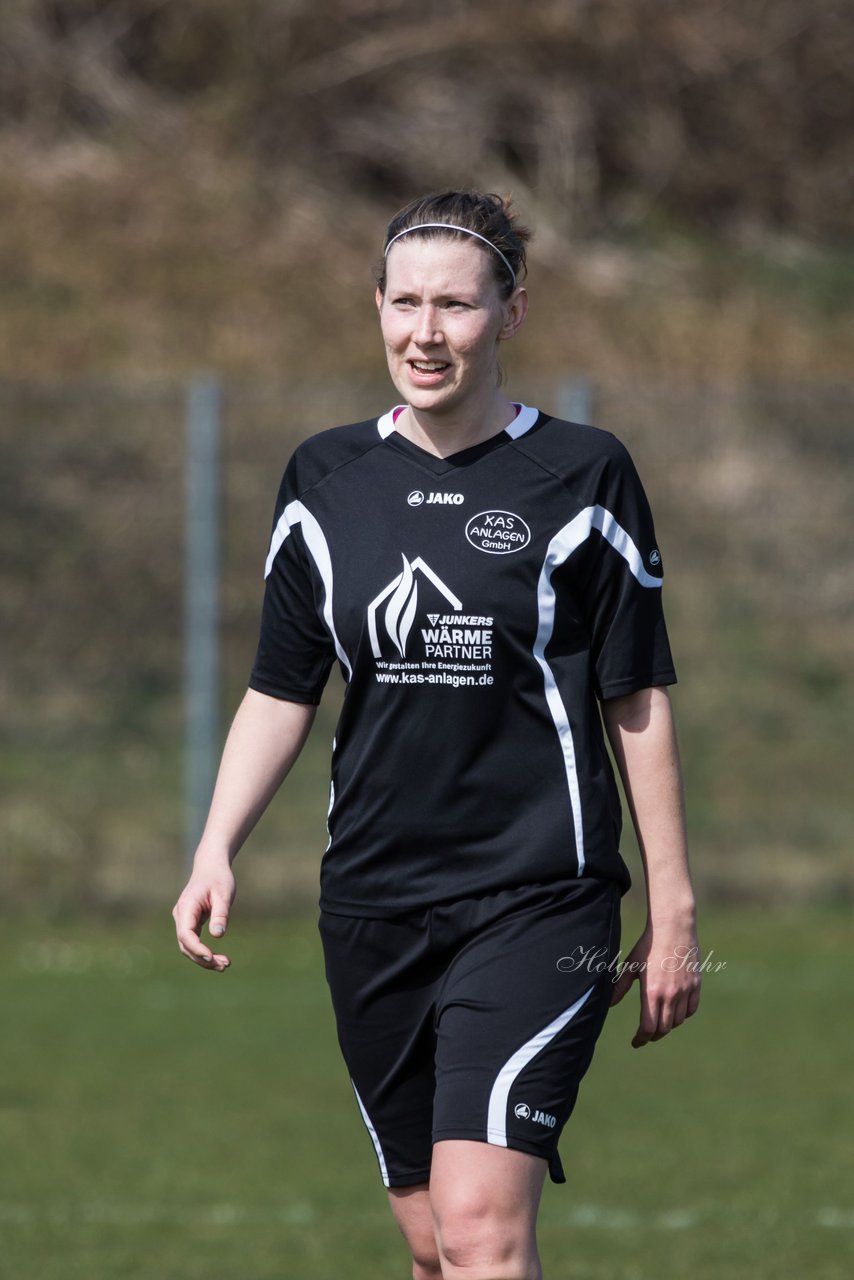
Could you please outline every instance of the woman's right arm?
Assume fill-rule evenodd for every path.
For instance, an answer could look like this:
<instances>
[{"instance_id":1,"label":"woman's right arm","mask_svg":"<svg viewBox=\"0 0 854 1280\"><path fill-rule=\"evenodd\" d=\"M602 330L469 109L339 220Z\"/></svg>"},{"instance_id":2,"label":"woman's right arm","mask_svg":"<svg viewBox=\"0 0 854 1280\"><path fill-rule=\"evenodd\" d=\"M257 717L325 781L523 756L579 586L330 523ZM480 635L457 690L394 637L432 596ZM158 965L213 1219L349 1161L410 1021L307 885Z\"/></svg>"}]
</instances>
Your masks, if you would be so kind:
<instances>
[{"instance_id":1,"label":"woman's right arm","mask_svg":"<svg viewBox=\"0 0 854 1280\"><path fill-rule=\"evenodd\" d=\"M277 699L249 689L239 707L227 738L206 825L195 856L191 876L172 912L180 951L200 966L221 972L231 963L226 955L213 953L201 940L201 928L209 918L211 936L220 938L226 929L235 886L231 863L293 765L306 740L316 712L316 706Z\"/></svg>"}]
</instances>

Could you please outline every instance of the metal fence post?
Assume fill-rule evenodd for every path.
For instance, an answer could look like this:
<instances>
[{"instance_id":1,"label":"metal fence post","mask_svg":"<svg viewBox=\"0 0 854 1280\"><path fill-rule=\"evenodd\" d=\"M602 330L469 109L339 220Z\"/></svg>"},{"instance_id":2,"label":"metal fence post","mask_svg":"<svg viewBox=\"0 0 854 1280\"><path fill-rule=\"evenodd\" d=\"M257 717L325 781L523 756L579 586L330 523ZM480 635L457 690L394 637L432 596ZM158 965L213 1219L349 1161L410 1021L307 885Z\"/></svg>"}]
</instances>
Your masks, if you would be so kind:
<instances>
[{"instance_id":1,"label":"metal fence post","mask_svg":"<svg viewBox=\"0 0 854 1280\"><path fill-rule=\"evenodd\" d=\"M593 414L593 400L591 383L583 375L560 380L557 390L557 413L560 418L572 422L591 425Z\"/></svg>"},{"instance_id":2,"label":"metal fence post","mask_svg":"<svg viewBox=\"0 0 854 1280\"><path fill-rule=\"evenodd\" d=\"M189 866L204 825L214 785L218 752L218 597L219 555L219 453L220 389L215 379L201 376L188 386L186 405L184 663L186 732L185 753L185 826L187 862Z\"/></svg>"}]
</instances>

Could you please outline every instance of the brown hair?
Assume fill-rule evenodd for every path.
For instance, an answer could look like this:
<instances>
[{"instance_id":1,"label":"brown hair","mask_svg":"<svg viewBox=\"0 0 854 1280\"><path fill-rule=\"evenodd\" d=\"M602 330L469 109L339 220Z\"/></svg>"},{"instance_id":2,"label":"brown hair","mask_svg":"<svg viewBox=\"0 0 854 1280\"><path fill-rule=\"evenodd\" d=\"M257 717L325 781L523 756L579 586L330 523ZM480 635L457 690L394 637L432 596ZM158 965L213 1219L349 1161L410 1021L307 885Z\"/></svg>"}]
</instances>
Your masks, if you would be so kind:
<instances>
[{"instance_id":1,"label":"brown hair","mask_svg":"<svg viewBox=\"0 0 854 1280\"><path fill-rule=\"evenodd\" d=\"M498 252L489 254L495 279L502 297L507 298L526 271L526 243L531 239L531 232L517 221L509 200L493 193L450 191L426 195L411 202L393 216L387 228L384 246L386 250L393 239L402 232L412 230L412 235L424 238L455 237L454 230L424 227L425 223L447 223L460 228L460 233L471 232L486 239ZM386 261L384 256L376 271L377 286L384 295L386 285ZM515 282L499 254L505 257L515 273Z\"/></svg>"}]
</instances>

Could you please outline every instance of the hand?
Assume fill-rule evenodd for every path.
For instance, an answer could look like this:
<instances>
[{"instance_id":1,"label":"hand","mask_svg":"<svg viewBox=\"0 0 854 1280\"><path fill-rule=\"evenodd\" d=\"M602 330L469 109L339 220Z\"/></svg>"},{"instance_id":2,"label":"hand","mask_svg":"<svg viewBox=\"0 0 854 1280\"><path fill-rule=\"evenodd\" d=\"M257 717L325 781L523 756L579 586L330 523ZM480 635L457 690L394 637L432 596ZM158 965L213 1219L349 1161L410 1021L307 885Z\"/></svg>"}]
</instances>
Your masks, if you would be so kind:
<instances>
[{"instance_id":1,"label":"hand","mask_svg":"<svg viewBox=\"0 0 854 1280\"><path fill-rule=\"evenodd\" d=\"M623 964L610 1002L612 1006L620 1002L637 977L640 989L640 1021L631 1043L636 1048L661 1039L698 1009L700 992L699 962L699 947L694 927L668 922L654 927L650 922Z\"/></svg>"},{"instance_id":2,"label":"hand","mask_svg":"<svg viewBox=\"0 0 854 1280\"><path fill-rule=\"evenodd\" d=\"M172 913L176 928L179 950L194 963L213 971L224 971L231 964L227 955L214 952L201 941L201 930L206 921L210 920L209 932L213 938L221 937L227 928L230 908L235 896L235 879L227 863L212 870L197 864Z\"/></svg>"}]
</instances>

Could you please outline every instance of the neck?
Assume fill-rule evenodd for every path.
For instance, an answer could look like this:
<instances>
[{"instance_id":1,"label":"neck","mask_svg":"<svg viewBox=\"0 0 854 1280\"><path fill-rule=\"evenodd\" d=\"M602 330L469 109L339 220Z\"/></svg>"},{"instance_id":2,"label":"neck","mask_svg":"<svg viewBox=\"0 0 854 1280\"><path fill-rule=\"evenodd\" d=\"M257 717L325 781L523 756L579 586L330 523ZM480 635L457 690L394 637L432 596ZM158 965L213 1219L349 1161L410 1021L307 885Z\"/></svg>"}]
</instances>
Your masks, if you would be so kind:
<instances>
[{"instance_id":1,"label":"neck","mask_svg":"<svg viewBox=\"0 0 854 1280\"><path fill-rule=\"evenodd\" d=\"M397 421L396 430L407 439L438 457L446 457L474 446L502 432L516 418L516 406L497 392L489 402L478 407L476 414L470 407L445 414L433 414L408 406Z\"/></svg>"}]
</instances>

